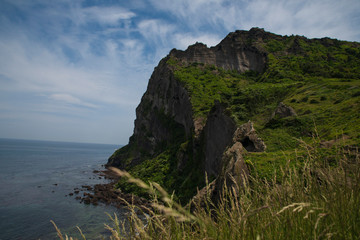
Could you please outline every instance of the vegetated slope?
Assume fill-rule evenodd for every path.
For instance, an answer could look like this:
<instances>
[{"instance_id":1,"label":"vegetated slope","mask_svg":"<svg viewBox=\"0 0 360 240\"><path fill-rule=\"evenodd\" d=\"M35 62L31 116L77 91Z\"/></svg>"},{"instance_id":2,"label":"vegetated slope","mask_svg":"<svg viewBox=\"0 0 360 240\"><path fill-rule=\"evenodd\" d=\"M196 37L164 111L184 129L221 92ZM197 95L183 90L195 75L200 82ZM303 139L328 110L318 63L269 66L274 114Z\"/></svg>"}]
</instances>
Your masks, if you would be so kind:
<instances>
[{"instance_id":1,"label":"vegetated slope","mask_svg":"<svg viewBox=\"0 0 360 240\"><path fill-rule=\"evenodd\" d=\"M360 44L327 38L319 39L309 39L299 36L279 36L254 27L249 31L238 31L231 33L215 47L209 48L200 43L190 46L186 51L172 50L168 56L161 60L150 78L147 90L137 108L134 132L128 145L118 150L109 158L108 166L115 166L128 171L136 177L157 182L169 190L174 190L177 197L183 201L188 201L205 183L205 171L210 179L219 179L228 173L240 175L244 173L256 174L261 177L268 178L290 160L290 164L295 161L301 162L304 153L300 150L294 155L300 141L310 142L316 135L324 159L331 162L334 149L340 145L353 149L359 146L360 138ZM119 188L141 194L140 190L124 182L119 182ZM246 166L239 163L246 161Z\"/></svg>"}]
</instances>

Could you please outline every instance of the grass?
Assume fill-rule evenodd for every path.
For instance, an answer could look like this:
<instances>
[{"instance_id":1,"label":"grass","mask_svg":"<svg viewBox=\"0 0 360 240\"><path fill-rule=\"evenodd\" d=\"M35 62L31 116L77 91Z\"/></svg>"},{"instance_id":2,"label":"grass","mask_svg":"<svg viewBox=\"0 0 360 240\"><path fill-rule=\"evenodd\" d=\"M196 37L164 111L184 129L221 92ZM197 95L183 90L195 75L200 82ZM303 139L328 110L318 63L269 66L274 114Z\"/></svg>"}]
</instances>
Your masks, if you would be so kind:
<instances>
[{"instance_id":1,"label":"grass","mask_svg":"<svg viewBox=\"0 0 360 240\"><path fill-rule=\"evenodd\" d=\"M128 203L129 215L127 220L119 221L116 216L112 217L112 225L105 225L112 235L109 239L357 239L360 235L360 158L358 150L351 152L341 147L332 149L333 153L333 159L324 159L323 149L319 147L319 141L315 139L310 145L300 140L298 150L291 153L285 154L286 164L277 170L282 174L274 174L272 179L263 178L253 171L242 188L234 184L232 188L223 187L218 201L212 200L210 190L203 196L201 204L194 202L185 206L178 204L159 184L152 182L146 183L129 175L128 173L114 169L118 174L147 191L152 197L152 209L145 209ZM60 239L64 239L60 230L56 227ZM296 160L302 157L302 161Z\"/></svg>"}]
</instances>

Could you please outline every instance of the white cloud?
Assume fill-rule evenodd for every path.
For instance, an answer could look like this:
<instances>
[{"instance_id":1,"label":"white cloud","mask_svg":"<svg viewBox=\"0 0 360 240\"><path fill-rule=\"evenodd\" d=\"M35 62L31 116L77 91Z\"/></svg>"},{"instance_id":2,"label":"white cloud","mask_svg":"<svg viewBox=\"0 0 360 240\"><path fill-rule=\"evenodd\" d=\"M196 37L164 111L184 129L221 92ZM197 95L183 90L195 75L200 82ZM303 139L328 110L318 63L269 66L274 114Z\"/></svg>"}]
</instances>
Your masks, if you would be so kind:
<instances>
[{"instance_id":1,"label":"white cloud","mask_svg":"<svg viewBox=\"0 0 360 240\"><path fill-rule=\"evenodd\" d=\"M175 26L167 23L161 20L151 19L147 19L149 20L145 20L141 21L138 25L138 28L140 32L144 37L146 40L158 47L165 46L168 44L168 40L170 35L175 31Z\"/></svg>"},{"instance_id":2,"label":"white cloud","mask_svg":"<svg viewBox=\"0 0 360 240\"><path fill-rule=\"evenodd\" d=\"M316 1L310 0L244 0L237 1L219 0L206 1L200 0L192 0L176 1L166 0L162 1L150 0L154 7L159 10L167 12L176 18L180 25L188 26L192 32L197 34L213 32L217 33L233 31L239 29L249 30L252 27L262 27L266 30L279 34L289 35L294 34L304 35L308 37L325 37L325 36L347 40L360 40L360 30L354 29L356 21L359 22L360 1L356 0L346 0L342 1L334 0L320 0Z\"/></svg>"},{"instance_id":3,"label":"white cloud","mask_svg":"<svg viewBox=\"0 0 360 240\"><path fill-rule=\"evenodd\" d=\"M94 6L92 7L84 8L79 11L79 13L81 16L81 23L84 23L83 24L88 22L93 21L103 24L108 24L115 25L121 20L125 20L130 19L136 16L136 14L132 12L122 8L118 7L102 7Z\"/></svg>"}]
</instances>

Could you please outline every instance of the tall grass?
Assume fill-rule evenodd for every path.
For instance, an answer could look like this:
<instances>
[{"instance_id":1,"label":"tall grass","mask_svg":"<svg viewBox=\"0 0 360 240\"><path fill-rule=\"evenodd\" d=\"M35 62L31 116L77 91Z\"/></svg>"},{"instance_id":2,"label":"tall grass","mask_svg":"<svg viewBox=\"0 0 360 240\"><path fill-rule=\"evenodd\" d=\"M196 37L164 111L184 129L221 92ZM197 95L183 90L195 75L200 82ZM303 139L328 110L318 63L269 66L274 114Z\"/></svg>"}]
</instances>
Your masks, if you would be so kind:
<instances>
[{"instance_id":1,"label":"tall grass","mask_svg":"<svg viewBox=\"0 0 360 240\"><path fill-rule=\"evenodd\" d=\"M303 147L307 152L306 161L300 165L289 164L281 170L283 174L275 174L271 182L256 176L250 176L241 187L235 184L225 184L220 196L216 201L212 200L209 184L207 193L202 197L201 203L193 202L184 207L175 202L172 197L156 183L146 183L131 176L127 173L114 168L115 172L148 191L152 197L152 208L142 208L128 203L129 217L120 223L116 216L111 217L113 225L105 227L113 233L110 239L252 239L359 239L360 235L360 162L358 149L352 152L343 148L334 149L335 154L329 155L325 158L317 144L309 145L303 142ZM63 239L60 230L56 228L61 239ZM277 175L281 175L281 179L277 179Z\"/></svg>"}]
</instances>

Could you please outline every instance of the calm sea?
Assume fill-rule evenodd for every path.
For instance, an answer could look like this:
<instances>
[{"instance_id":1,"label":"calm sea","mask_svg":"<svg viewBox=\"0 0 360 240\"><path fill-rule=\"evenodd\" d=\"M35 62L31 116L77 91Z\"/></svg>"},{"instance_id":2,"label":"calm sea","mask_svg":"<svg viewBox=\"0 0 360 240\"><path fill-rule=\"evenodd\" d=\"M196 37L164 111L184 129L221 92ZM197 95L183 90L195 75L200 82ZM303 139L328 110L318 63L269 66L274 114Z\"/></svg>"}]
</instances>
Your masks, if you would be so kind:
<instances>
[{"instance_id":1,"label":"calm sea","mask_svg":"<svg viewBox=\"0 0 360 240\"><path fill-rule=\"evenodd\" d=\"M113 145L55 142L0 139L0 240L23 239L57 239L55 230L49 220L54 220L63 233L80 238L76 226L80 227L88 239L101 239L100 235L106 236L108 231L104 229L104 223L112 224L105 212L112 214L116 212L121 219L125 212L112 207L103 205L95 206L82 204L72 196L65 196L81 185L93 185L99 183L104 183L108 180L99 178L93 171L103 169L102 165L107 162L107 158L120 146Z\"/></svg>"}]
</instances>

